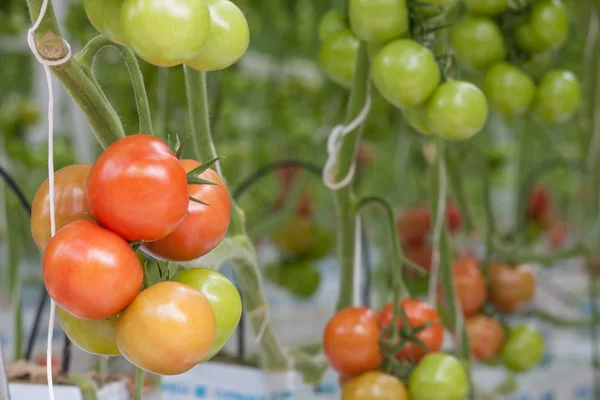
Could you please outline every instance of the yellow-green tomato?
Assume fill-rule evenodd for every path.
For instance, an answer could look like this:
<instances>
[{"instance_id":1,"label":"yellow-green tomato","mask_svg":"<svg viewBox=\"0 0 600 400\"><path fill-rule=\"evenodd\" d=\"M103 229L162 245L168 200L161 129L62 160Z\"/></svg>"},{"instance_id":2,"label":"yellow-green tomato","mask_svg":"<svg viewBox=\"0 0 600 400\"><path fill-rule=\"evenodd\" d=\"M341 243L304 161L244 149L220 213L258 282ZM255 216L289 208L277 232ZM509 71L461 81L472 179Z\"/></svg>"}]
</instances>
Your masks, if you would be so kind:
<instances>
[{"instance_id":1,"label":"yellow-green tomato","mask_svg":"<svg viewBox=\"0 0 600 400\"><path fill-rule=\"evenodd\" d=\"M56 306L56 314L67 337L78 347L82 350L89 353L98 355L115 356L120 355L116 342L116 337L115 328L117 317L112 317L108 319L94 320L84 320L72 315L60 307Z\"/></svg>"},{"instance_id":2,"label":"yellow-green tomato","mask_svg":"<svg viewBox=\"0 0 600 400\"><path fill-rule=\"evenodd\" d=\"M449 81L439 87L426 105L426 115L429 126L432 132L446 139L456 141L466 140L470 138L480 131L485 125L488 115L488 107L486 98L482 91L477 87L469 82L461 81Z\"/></svg>"},{"instance_id":3,"label":"yellow-green tomato","mask_svg":"<svg viewBox=\"0 0 600 400\"><path fill-rule=\"evenodd\" d=\"M539 330L532 326L524 325L510 330L507 338L501 351L502 358L506 366L511 370L517 372L524 372L529 370L537 365L542 361L545 351L545 344L544 339Z\"/></svg>"},{"instance_id":4,"label":"yellow-green tomato","mask_svg":"<svg viewBox=\"0 0 600 400\"><path fill-rule=\"evenodd\" d=\"M84 7L87 15L90 22L100 33L104 34L107 38L116 43L125 44L125 40L120 18L123 0L84 0Z\"/></svg>"},{"instance_id":5,"label":"yellow-green tomato","mask_svg":"<svg viewBox=\"0 0 600 400\"><path fill-rule=\"evenodd\" d=\"M468 10L473 14L485 16L495 16L503 13L508 7L508 0L465 0L465 4Z\"/></svg>"},{"instance_id":6,"label":"yellow-green tomato","mask_svg":"<svg viewBox=\"0 0 600 400\"><path fill-rule=\"evenodd\" d=\"M533 104L533 113L536 119L546 124L557 124L565 122L570 119L581 104L582 96L581 86L577 78L572 72L564 70L551 70L545 74L538 86Z\"/></svg>"},{"instance_id":7,"label":"yellow-green tomato","mask_svg":"<svg viewBox=\"0 0 600 400\"><path fill-rule=\"evenodd\" d=\"M468 379L463 367L458 359L450 355L442 353L433 353L424 357L419 363L413 372L409 380L409 392L411 400L465 400L468 393L469 387Z\"/></svg>"},{"instance_id":8,"label":"yellow-green tomato","mask_svg":"<svg viewBox=\"0 0 600 400\"><path fill-rule=\"evenodd\" d=\"M178 65L196 56L207 42L209 37L211 22L209 10L205 0L124 0L121 10L121 22L125 38L127 43L139 57L154 65L165 67Z\"/></svg>"},{"instance_id":9,"label":"yellow-green tomato","mask_svg":"<svg viewBox=\"0 0 600 400\"><path fill-rule=\"evenodd\" d=\"M206 296L215 315L217 332L213 347L204 360L204 362L212 358L221 350L231 337L237 328L242 312L242 305L241 298L237 289L225 276L216 271L203 268L194 268L183 270L176 274L171 280L189 285L197 289Z\"/></svg>"},{"instance_id":10,"label":"yellow-green tomato","mask_svg":"<svg viewBox=\"0 0 600 400\"><path fill-rule=\"evenodd\" d=\"M350 0L349 5L349 18L351 27L356 36L362 40L370 42L371 41L387 42L405 35L408 31L409 26L408 15L406 0Z\"/></svg>"},{"instance_id":11,"label":"yellow-green tomato","mask_svg":"<svg viewBox=\"0 0 600 400\"><path fill-rule=\"evenodd\" d=\"M368 42L367 45L367 51L369 59L372 62L377 55L383 48L386 44L379 42Z\"/></svg>"},{"instance_id":12,"label":"yellow-green tomato","mask_svg":"<svg viewBox=\"0 0 600 400\"><path fill-rule=\"evenodd\" d=\"M520 49L530 53L537 53L545 51L546 47L541 42L537 40L532 29L532 27L529 21L525 21L518 24L515 28L513 33L515 42Z\"/></svg>"},{"instance_id":13,"label":"yellow-green tomato","mask_svg":"<svg viewBox=\"0 0 600 400\"><path fill-rule=\"evenodd\" d=\"M467 67L476 70L485 70L495 63L503 60L506 56L506 48L502 34L497 24L492 19L485 17L471 17L463 20L450 30L450 41L458 61Z\"/></svg>"},{"instance_id":14,"label":"yellow-green tomato","mask_svg":"<svg viewBox=\"0 0 600 400\"><path fill-rule=\"evenodd\" d=\"M549 49L555 47L563 43L567 37L569 25L567 10L564 4L559 0L543 0L533 3L529 22L534 36L542 48Z\"/></svg>"},{"instance_id":15,"label":"yellow-green tomato","mask_svg":"<svg viewBox=\"0 0 600 400\"><path fill-rule=\"evenodd\" d=\"M334 34L345 29L348 29L348 25L343 15L339 11L335 10L331 10L324 14L320 21L318 30L319 36L319 40L322 42Z\"/></svg>"},{"instance_id":16,"label":"yellow-green tomato","mask_svg":"<svg viewBox=\"0 0 600 400\"><path fill-rule=\"evenodd\" d=\"M408 39L400 39L386 45L377 55L373 61L371 75L373 81L382 96L398 108L416 107L424 103L434 92L440 81L440 71L433 55L429 50L416 42Z\"/></svg>"},{"instance_id":17,"label":"yellow-green tomato","mask_svg":"<svg viewBox=\"0 0 600 400\"><path fill-rule=\"evenodd\" d=\"M530 76L516 66L506 62L502 62L493 66L487 73L484 79L483 87L487 98L491 106L504 116L509 118L524 114L530 107L534 98L535 92L535 84Z\"/></svg>"},{"instance_id":18,"label":"yellow-green tomato","mask_svg":"<svg viewBox=\"0 0 600 400\"><path fill-rule=\"evenodd\" d=\"M418 132L425 135L429 135L433 133L432 132L428 125L427 120L426 108L423 106L418 106L420 107L407 108L403 110L403 114L406 120L411 127Z\"/></svg>"},{"instance_id":19,"label":"yellow-green tomato","mask_svg":"<svg viewBox=\"0 0 600 400\"><path fill-rule=\"evenodd\" d=\"M247 21L243 13L235 4L228 0L207 0L211 18L210 34L206 44L194 58L185 63L195 69L203 71L212 71L227 68L239 60L245 53L249 44L249 29Z\"/></svg>"},{"instance_id":20,"label":"yellow-green tomato","mask_svg":"<svg viewBox=\"0 0 600 400\"><path fill-rule=\"evenodd\" d=\"M359 40L348 28L331 35L322 43L319 55L320 64L327 75L331 80L340 85L347 88L351 88L353 81L356 61L359 45Z\"/></svg>"}]
</instances>

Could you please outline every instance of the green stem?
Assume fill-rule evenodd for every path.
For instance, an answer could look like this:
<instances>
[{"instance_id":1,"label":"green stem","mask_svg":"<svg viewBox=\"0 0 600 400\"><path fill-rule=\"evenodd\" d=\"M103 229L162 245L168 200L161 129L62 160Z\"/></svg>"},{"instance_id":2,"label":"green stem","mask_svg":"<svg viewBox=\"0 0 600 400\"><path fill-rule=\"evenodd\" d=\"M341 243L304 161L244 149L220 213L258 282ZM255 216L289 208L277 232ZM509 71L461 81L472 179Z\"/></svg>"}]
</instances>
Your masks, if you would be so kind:
<instances>
[{"instance_id":1,"label":"green stem","mask_svg":"<svg viewBox=\"0 0 600 400\"><path fill-rule=\"evenodd\" d=\"M592 360L591 364L594 378L594 400L600 400L600 380L598 377L600 374L600 330L598 322L600 319L600 311L598 305L599 296L598 295L598 274L593 268L588 260L589 292L589 298L592 323L589 325L591 338L592 350Z\"/></svg>"},{"instance_id":2,"label":"green stem","mask_svg":"<svg viewBox=\"0 0 600 400\"><path fill-rule=\"evenodd\" d=\"M136 368L135 389L134 397L133 400L143 400L143 388L144 376L144 372L145 371L140 368Z\"/></svg>"},{"instance_id":3,"label":"green stem","mask_svg":"<svg viewBox=\"0 0 600 400\"><path fill-rule=\"evenodd\" d=\"M511 263L534 263L549 266L563 260L569 259L584 254L584 248L581 243L577 243L571 247L551 254L542 254L525 251L517 251L505 248L497 239L492 242L494 252L506 262Z\"/></svg>"},{"instance_id":4,"label":"green stem","mask_svg":"<svg viewBox=\"0 0 600 400\"><path fill-rule=\"evenodd\" d=\"M19 265L21 256L22 234L18 221L15 217L20 216L20 212L15 212L15 210L10 210L7 214L7 227L9 247L8 261L9 265L9 291L11 298L11 303L13 315L13 323L14 339L13 356L15 360L21 359L23 355L23 331L22 320L21 277Z\"/></svg>"},{"instance_id":5,"label":"green stem","mask_svg":"<svg viewBox=\"0 0 600 400\"><path fill-rule=\"evenodd\" d=\"M526 201L521 194L522 184L526 181L526 177L530 167L530 162L532 158L532 153L535 142L532 134L527 128L529 124L525 121L525 129L521 129L516 132L520 135L519 149L520 149L517 169L515 197L516 195L514 213L515 217L514 224L516 230L523 225L525 201ZM529 193L528 188L526 188L527 193Z\"/></svg>"},{"instance_id":6,"label":"green stem","mask_svg":"<svg viewBox=\"0 0 600 400\"><path fill-rule=\"evenodd\" d=\"M448 148L446 155L447 164L446 163L449 180L460 209L464 223L466 233L469 234L473 232L475 228L472 215L467 198L467 194L465 188L463 176L460 170L460 162Z\"/></svg>"}]
</instances>

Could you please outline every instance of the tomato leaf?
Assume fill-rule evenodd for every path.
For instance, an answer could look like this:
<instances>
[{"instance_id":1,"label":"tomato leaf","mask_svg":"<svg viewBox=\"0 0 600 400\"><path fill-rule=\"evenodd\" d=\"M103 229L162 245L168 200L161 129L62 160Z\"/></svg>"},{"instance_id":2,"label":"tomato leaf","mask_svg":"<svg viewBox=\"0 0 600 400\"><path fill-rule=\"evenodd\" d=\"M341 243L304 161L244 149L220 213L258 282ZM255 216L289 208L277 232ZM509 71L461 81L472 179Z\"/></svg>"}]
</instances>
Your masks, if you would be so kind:
<instances>
[{"instance_id":1,"label":"tomato leaf","mask_svg":"<svg viewBox=\"0 0 600 400\"><path fill-rule=\"evenodd\" d=\"M217 157L195 168L194 169L187 173L188 178L191 177L197 177L204 172L210 168L216 162L225 157Z\"/></svg>"},{"instance_id":2,"label":"tomato leaf","mask_svg":"<svg viewBox=\"0 0 600 400\"><path fill-rule=\"evenodd\" d=\"M189 134L188 136L186 136L177 148L175 152L175 156L179 159L181 159L184 148L186 143L190 136Z\"/></svg>"},{"instance_id":3,"label":"tomato leaf","mask_svg":"<svg viewBox=\"0 0 600 400\"><path fill-rule=\"evenodd\" d=\"M189 200L197 203L203 204L204 205L209 206L211 205L198 199L191 196L189 196Z\"/></svg>"},{"instance_id":4,"label":"tomato leaf","mask_svg":"<svg viewBox=\"0 0 600 400\"><path fill-rule=\"evenodd\" d=\"M188 175L187 182L189 184L208 185L220 185L220 184L213 182L208 181L200 178L194 177L189 177Z\"/></svg>"}]
</instances>

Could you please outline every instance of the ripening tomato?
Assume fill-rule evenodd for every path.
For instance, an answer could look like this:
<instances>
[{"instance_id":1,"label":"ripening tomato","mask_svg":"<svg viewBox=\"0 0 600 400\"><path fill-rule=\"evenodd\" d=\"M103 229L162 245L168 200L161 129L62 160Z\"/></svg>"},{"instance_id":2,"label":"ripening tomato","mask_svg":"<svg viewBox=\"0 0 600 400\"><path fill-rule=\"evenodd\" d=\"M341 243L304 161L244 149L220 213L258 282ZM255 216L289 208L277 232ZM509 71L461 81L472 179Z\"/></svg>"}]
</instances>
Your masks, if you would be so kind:
<instances>
[{"instance_id":1,"label":"ripening tomato","mask_svg":"<svg viewBox=\"0 0 600 400\"><path fill-rule=\"evenodd\" d=\"M527 305L533 298L535 290L535 280L533 275L526 265L521 265L514 267L493 263L491 267L490 274L490 301L499 311L506 312L512 312L517 311Z\"/></svg>"},{"instance_id":2,"label":"ripening tomato","mask_svg":"<svg viewBox=\"0 0 600 400\"><path fill-rule=\"evenodd\" d=\"M442 353L428 354L417 366L413 372L409 380L409 392L411 400L463 400L467 398L469 387L468 377L464 369L459 360L450 355Z\"/></svg>"},{"instance_id":3,"label":"ripening tomato","mask_svg":"<svg viewBox=\"0 0 600 400\"><path fill-rule=\"evenodd\" d=\"M183 219L187 212L189 202L186 173L179 161L164 143L153 136L139 134L127 136L108 147L99 157L89 173L86 189L86 196L92 216L104 227L131 241L152 241L157 240L172 232Z\"/></svg>"},{"instance_id":4,"label":"ripening tomato","mask_svg":"<svg viewBox=\"0 0 600 400\"><path fill-rule=\"evenodd\" d=\"M333 369L342 375L353 376L372 370L378 369L382 360L379 347L380 329L377 314L373 311L365 307L350 307L338 311L329 321L325 327L323 338L323 350Z\"/></svg>"},{"instance_id":5,"label":"ripening tomato","mask_svg":"<svg viewBox=\"0 0 600 400\"><path fill-rule=\"evenodd\" d=\"M467 317L478 312L484 304L486 299L486 283L477 261L473 258L460 258L453 263L453 272L455 289L464 314Z\"/></svg>"},{"instance_id":6,"label":"ripening tomato","mask_svg":"<svg viewBox=\"0 0 600 400\"><path fill-rule=\"evenodd\" d=\"M159 240L144 244L142 248L145 252L159 259L177 261L189 261L205 255L215 248L223 239L227 232L230 220L231 200L227 188L218 174L213 169L208 169L197 177L217 184L215 185L188 185L188 192L189 196L207 203L206 205L190 200L187 212L182 220L177 226L174 231ZM186 173L202 165L196 160L182 160L181 164Z\"/></svg>"},{"instance_id":7,"label":"ripening tomato","mask_svg":"<svg viewBox=\"0 0 600 400\"><path fill-rule=\"evenodd\" d=\"M508 0L465 0L465 4L468 10L473 14L487 16L495 16L503 13L508 7Z\"/></svg>"},{"instance_id":8,"label":"ripening tomato","mask_svg":"<svg viewBox=\"0 0 600 400\"><path fill-rule=\"evenodd\" d=\"M545 50L558 46L566 40L569 27L569 21L566 7L561 0L543 0L535 2L532 6L529 21L532 33L539 45Z\"/></svg>"},{"instance_id":9,"label":"ripening tomato","mask_svg":"<svg viewBox=\"0 0 600 400\"><path fill-rule=\"evenodd\" d=\"M117 235L88 220L79 220L71 223L63 228L49 241L43 257L43 277L46 288L51 298L61 307L71 314L82 319L103 319L112 317L128 306L141 289L143 278L143 269L136 255L127 242Z\"/></svg>"},{"instance_id":10,"label":"ripening tomato","mask_svg":"<svg viewBox=\"0 0 600 400\"><path fill-rule=\"evenodd\" d=\"M326 39L322 42L319 57L319 61L324 71L332 81L346 88L350 88L353 82L355 67L359 45L359 39L348 29L344 29L338 32L333 33Z\"/></svg>"},{"instance_id":11,"label":"ripening tomato","mask_svg":"<svg viewBox=\"0 0 600 400\"><path fill-rule=\"evenodd\" d=\"M398 232L399 232L400 241L412 247L417 247L423 244L424 241L431 229L431 217L429 209L425 206L406 209L398 218L396 223Z\"/></svg>"},{"instance_id":12,"label":"ripening tomato","mask_svg":"<svg viewBox=\"0 0 600 400\"><path fill-rule=\"evenodd\" d=\"M216 338L214 343L212 349L204 359L206 361L212 358L221 350L231 337L237 328L242 312L242 304L240 295L236 287L223 275L216 271L203 268L193 268L181 271L171 278L173 281L183 283L194 287L207 297L216 319Z\"/></svg>"},{"instance_id":13,"label":"ripening tomato","mask_svg":"<svg viewBox=\"0 0 600 400\"><path fill-rule=\"evenodd\" d=\"M431 247L427 245L422 245L414 247L412 246L407 248L405 253L407 259L423 268L425 270L429 272L431 270L432 258L433 252ZM421 273L408 264L403 267L408 275L416 277L420 277Z\"/></svg>"},{"instance_id":14,"label":"ripening tomato","mask_svg":"<svg viewBox=\"0 0 600 400\"><path fill-rule=\"evenodd\" d=\"M533 115L540 121L547 124L559 124L565 122L571 118L580 105L582 100L582 90L578 79L572 72L564 70L551 70L545 74L538 86L533 104Z\"/></svg>"},{"instance_id":15,"label":"ripening tomato","mask_svg":"<svg viewBox=\"0 0 600 400\"><path fill-rule=\"evenodd\" d=\"M517 67L507 62L501 62L494 65L486 74L483 85L484 91L491 106L496 109L499 113L508 118L523 115L530 107L533 101L536 87L531 77Z\"/></svg>"},{"instance_id":16,"label":"ripening tomato","mask_svg":"<svg viewBox=\"0 0 600 400\"><path fill-rule=\"evenodd\" d=\"M498 26L492 19L485 17L471 17L463 20L451 29L450 34L450 42L455 52L457 60L462 64L471 69L482 71L487 69L496 63L505 59L506 55L506 46L501 32Z\"/></svg>"},{"instance_id":17,"label":"ripening tomato","mask_svg":"<svg viewBox=\"0 0 600 400\"><path fill-rule=\"evenodd\" d=\"M92 164L75 164L63 168L55 172L54 179L54 200L56 231L76 220L90 219L85 193L86 180L92 167ZM49 183L47 178L39 187L33 199L30 226L34 241L40 250L44 251L51 237Z\"/></svg>"},{"instance_id":18,"label":"ripening tomato","mask_svg":"<svg viewBox=\"0 0 600 400\"><path fill-rule=\"evenodd\" d=\"M486 98L482 91L474 85L468 82L462 81L450 81L438 87L426 106L428 123L432 131L437 134L446 139L455 141L466 140L470 138L482 130L487 120L488 114L488 107Z\"/></svg>"},{"instance_id":19,"label":"ripening tomato","mask_svg":"<svg viewBox=\"0 0 600 400\"><path fill-rule=\"evenodd\" d=\"M502 358L506 366L511 370L517 372L525 372L529 370L540 363L545 353L545 344L544 339L539 330L532 326L528 325L524 325L509 330L508 336L501 351Z\"/></svg>"},{"instance_id":20,"label":"ripening tomato","mask_svg":"<svg viewBox=\"0 0 600 400\"><path fill-rule=\"evenodd\" d=\"M396 355L399 361L406 360L417 362L428 353L437 352L442 348L444 331L438 314L433 307L422 301L414 299L404 299L399 302L400 307L403 309L411 328L417 328L425 324L431 324L416 334L416 337L426 346L428 350L423 349L418 345L412 342L406 343ZM380 311L380 323L383 328L389 327L392 323L393 315L393 304L389 303ZM399 328L403 327L402 319L398 315L397 324Z\"/></svg>"},{"instance_id":21,"label":"ripening tomato","mask_svg":"<svg viewBox=\"0 0 600 400\"><path fill-rule=\"evenodd\" d=\"M211 25L211 19L209 10L205 0L123 0L120 17L124 36L127 43L139 57L152 64L158 66L166 67L178 65L196 56L208 41Z\"/></svg>"},{"instance_id":22,"label":"ripening tomato","mask_svg":"<svg viewBox=\"0 0 600 400\"><path fill-rule=\"evenodd\" d=\"M242 11L232 2L228 0L206 0L208 5L211 17L211 25L208 40L197 55L190 60L185 61L187 65L197 70L206 71L212 71L227 68L239 60L245 53L249 44L249 29L247 21Z\"/></svg>"},{"instance_id":23,"label":"ripening tomato","mask_svg":"<svg viewBox=\"0 0 600 400\"><path fill-rule=\"evenodd\" d=\"M82 350L91 354L99 355L114 356L121 355L116 344L116 337L115 328L117 317L112 317L107 319L93 320L85 320L75 317L57 305L56 310L56 314L67 337L78 347Z\"/></svg>"},{"instance_id":24,"label":"ripening tomato","mask_svg":"<svg viewBox=\"0 0 600 400\"><path fill-rule=\"evenodd\" d=\"M534 185L530 193L529 197L527 201L526 212L528 217L534 219L538 219L545 213L546 213L550 206L550 193L548 187L542 184L538 184Z\"/></svg>"},{"instance_id":25,"label":"ripening tomato","mask_svg":"<svg viewBox=\"0 0 600 400\"><path fill-rule=\"evenodd\" d=\"M342 400L408 400L408 392L404 384L397 377L378 371L369 371L351 380L344 385L341 397Z\"/></svg>"},{"instance_id":26,"label":"ripening tomato","mask_svg":"<svg viewBox=\"0 0 600 400\"><path fill-rule=\"evenodd\" d=\"M123 356L133 364L148 372L163 375L177 375L187 371L205 359L213 347L215 341L217 328L215 315L206 296L194 287L177 282L165 281L154 285L141 292L117 319L116 330L117 345Z\"/></svg>"},{"instance_id":27,"label":"ripening tomato","mask_svg":"<svg viewBox=\"0 0 600 400\"><path fill-rule=\"evenodd\" d=\"M499 352L504 341L504 329L500 323L494 319L481 314L466 319L466 328L469 339L472 354L475 359L479 361L488 361L495 357Z\"/></svg>"},{"instance_id":28,"label":"ripening tomato","mask_svg":"<svg viewBox=\"0 0 600 400\"><path fill-rule=\"evenodd\" d=\"M315 224L309 219L298 216L295 216L282 228L273 233L272 238L273 242L280 252L288 255L297 256L303 255L309 252L313 243Z\"/></svg>"},{"instance_id":29,"label":"ripening tomato","mask_svg":"<svg viewBox=\"0 0 600 400\"><path fill-rule=\"evenodd\" d=\"M336 10L331 10L326 13L322 17L318 28L319 36L319 40L322 42L326 40L331 36L336 33L343 30L348 29L348 25L346 20L340 12Z\"/></svg>"},{"instance_id":30,"label":"ripening tomato","mask_svg":"<svg viewBox=\"0 0 600 400\"><path fill-rule=\"evenodd\" d=\"M405 0L350 0L349 5L349 19L351 27L356 36L362 40L369 42L374 41L387 42L405 35L408 31L409 25L407 4Z\"/></svg>"},{"instance_id":31,"label":"ripening tomato","mask_svg":"<svg viewBox=\"0 0 600 400\"><path fill-rule=\"evenodd\" d=\"M90 22L98 31L106 36L110 41L126 45L120 18L121 12L121 7L123 4L123 0L105 0L101 1L95 0L84 0L85 11Z\"/></svg>"},{"instance_id":32,"label":"ripening tomato","mask_svg":"<svg viewBox=\"0 0 600 400\"><path fill-rule=\"evenodd\" d=\"M416 107L406 108L402 110L403 115L408 123L413 129L419 133L426 135L432 134L432 132L428 125L426 110L423 106Z\"/></svg>"},{"instance_id":33,"label":"ripening tomato","mask_svg":"<svg viewBox=\"0 0 600 400\"><path fill-rule=\"evenodd\" d=\"M433 55L429 50L416 42L408 39L399 39L388 44L377 54L372 63L371 77L380 94L391 103L397 107L402 108L416 107L424 103L434 92L440 81L440 71Z\"/></svg>"}]
</instances>

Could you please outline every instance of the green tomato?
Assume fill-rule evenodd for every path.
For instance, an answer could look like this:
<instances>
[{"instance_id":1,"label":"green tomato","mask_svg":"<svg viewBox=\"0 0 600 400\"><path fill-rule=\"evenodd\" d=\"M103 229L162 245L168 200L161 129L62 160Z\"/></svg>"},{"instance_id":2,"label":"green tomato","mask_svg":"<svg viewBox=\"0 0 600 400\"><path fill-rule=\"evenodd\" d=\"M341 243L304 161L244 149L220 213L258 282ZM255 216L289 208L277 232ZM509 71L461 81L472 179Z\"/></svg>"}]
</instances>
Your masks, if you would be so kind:
<instances>
[{"instance_id":1,"label":"green tomato","mask_svg":"<svg viewBox=\"0 0 600 400\"><path fill-rule=\"evenodd\" d=\"M571 118L580 105L582 100L582 90L579 82L577 78L572 72L564 70L551 70L545 74L538 86L532 108L534 117L545 124L557 124L565 122Z\"/></svg>"},{"instance_id":2,"label":"green tomato","mask_svg":"<svg viewBox=\"0 0 600 400\"><path fill-rule=\"evenodd\" d=\"M541 47L545 49L549 49L557 46L563 43L567 37L569 26L568 14L565 5L559 0L544 0L533 3L530 18L530 24L533 36L535 37Z\"/></svg>"},{"instance_id":3,"label":"green tomato","mask_svg":"<svg viewBox=\"0 0 600 400\"><path fill-rule=\"evenodd\" d=\"M442 353L434 353L426 356L421 360L413 372L409 380L409 391L411 400L464 400L468 394L469 386L468 379L463 367L458 359L450 355Z\"/></svg>"},{"instance_id":4,"label":"green tomato","mask_svg":"<svg viewBox=\"0 0 600 400\"><path fill-rule=\"evenodd\" d=\"M178 272L171 280L189 285L197 289L206 296L214 312L216 318L217 332L213 347L204 360L205 361L209 360L217 354L229 340L237 328L242 312L242 304L240 294L234 285L223 275L218 272L209 269L201 268L193 268Z\"/></svg>"},{"instance_id":5,"label":"green tomato","mask_svg":"<svg viewBox=\"0 0 600 400\"><path fill-rule=\"evenodd\" d=\"M406 0L350 0L349 5L349 17L351 28L358 38L368 42L374 41L387 42L405 35L408 31L409 26L408 15Z\"/></svg>"},{"instance_id":6,"label":"green tomato","mask_svg":"<svg viewBox=\"0 0 600 400\"><path fill-rule=\"evenodd\" d=\"M522 50L533 54L542 52L546 50L546 47L539 41L536 38L531 25L528 21L524 21L526 22L522 22L515 27L514 34L514 39L517 46Z\"/></svg>"},{"instance_id":7,"label":"green tomato","mask_svg":"<svg viewBox=\"0 0 600 400\"><path fill-rule=\"evenodd\" d=\"M538 329L529 325L525 325L511 329L505 342L502 350L501 355L506 366L513 371L518 372L525 372L537 365L542 361L545 351L545 346L544 339Z\"/></svg>"},{"instance_id":8,"label":"green tomato","mask_svg":"<svg viewBox=\"0 0 600 400\"><path fill-rule=\"evenodd\" d=\"M124 0L84 0L85 11L90 22L95 28L113 42L125 44L125 39L120 18L121 10Z\"/></svg>"},{"instance_id":9,"label":"green tomato","mask_svg":"<svg viewBox=\"0 0 600 400\"><path fill-rule=\"evenodd\" d=\"M319 260L326 256L332 249L334 240L332 234L326 229L322 227L315 225L313 229L312 238L310 247L308 251L302 258L305 260Z\"/></svg>"},{"instance_id":10,"label":"green tomato","mask_svg":"<svg viewBox=\"0 0 600 400\"><path fill-rule=\"evenodd\" d=\"M506 56L506 48L502 34L498 26L492 19L485 17L472 17L463 20L450 30L450 42L455 52L457 60L465 66L474 70L485 70L495 63L503 60Z\"/></svg>"},{"instance_id":11,"label":"green tomato","mask_svg":"<svg viewBox=\"0 0 600 400\"><path fill-rule=\"evenodd\" d=\"M320 284L320 274L317 268L311 263L307 261L298 261L296 262L285 262L281 264L272 264L266 267L264 271L266 277L278 285L286 289L295 296L299 298L304 299L311 297L316 291Z\"/></svg>"},{"instance_id":12,"label":"green tomato","mask_svg":"<svg viewBox=\"0 0 600 400\"><path fill-rule=\"evenodd\" d=\"M522 115L528 110L532 103L535 93L535 84L530 76L516 66L506 62L502 62L495 65L489 70L484 79L483 85L484 91L491 106L506 117L513 117Z\"/></svg>"},{"instance_id":13,"label":"green tomato","mask_svg":"<svg viewBox=\"0 0 600 400\"><path fill-rule=\"evenodd\" d=\"M153 65L165 67L178 65L196 56L207 42L209 37L211 21L209 9L205 0L124 0L121 11L121 22L126 41L137 55Z\"/></svg>"},{"instance_id":14,"label":"green tomato","mask_svg":"<svg viewBox=\"0 0 600 400\"><path fill-rule=\"evenodd\" d=\"M418 106L420 107L407 108L403 110L403 114L406 120L411 127L416 131L422 134L427 135L433 134L428 125L427 119L426 108L423 106Z\"/></svg>"},{"instance_id":15,"label":"green tomato","mask_svg":"<svg viewBox=\"0 0 600 400\"><path fill-rule=\"evenodd\" d=\"M56 314L67 337L78 347L84 351L89 353L99 355L114 356L121 355L116 344L116 336L115 329L117 318L116 316L108 319L96 320L84 320L72 315L60 307L56 306Z\"/></svg>"},{"instance_id":16,"label":"green tomato","mask_svg":"<svg viewBox=\"0 0 600 400\"><path fill-rule=\"evenodd\" d=\"M385 44L380 42L368 42L367 45L367 51L369 59L372 62L380 51L384 48Z\"/></svg>"},{"instance_id":17,"label":"green tomato","mask_svg":"<svg viewBox=\"0 0 600 400\"><path fill-rule=\"evenodd\" d=\"M343 16L339 11L335 10L331 10L324 14L321 20L318 28L319 36L319 40L322 42L326 40L334 34L349 28L347 22Z\"/></svg>"},{"instance_id":18,"label":"green tomato","mask_svg":"<svg viewBox=\"0 0 600 400\"><path fill-rule=\"evenodd\" d=\"M20 105L18 113L18 123L21 125L32 125L36 124L39 120L40 116L40 109L38 105L33 101L25 101Z\"/></svg>"},{"instance_id":19,"label":"green tomato","mask_svg":"<svg viewBox=\"0 0 600 400\"><path fill-rule=\"evenodd\" d=\"M320 64L330 79L343 87L350 88L353 82L355 67L359 45L359 40L348 28L331 35L322 43L319 55Z\"/></svg>"},{"instance_id":20,"label":"green tomato","mask_svg":"<svg viewBox=\"0 0 600 400\"><path fill-rule=\"evenodd\" d=\"M503 13L508 7L508 0L465 0L465 4L470 12L473 14L485 16L495 16Z\"/></svg>"},{"instance_id":21,"label":"green tomato","mask_svg":"<svg viewBox=\"0 0 600 400\"><path fill-rule=\"evenodd\" d=\"M400 39L386 45L377 55L373 61L371 75L373 81L382 96L398 108L415 107L424 103L434 92L440 81L440 71L433 55L430 51L416 42L408 39Z\"/></svg>"},{"instance_id":22,"label":"green tomato","mask_svg":"<svg viewBox=\"0 0 600 400\"><path fill-rule=\"evenodd\" d=\"M469 139L481 130L485 125L488 115L488 107L486 98L482 91L474 85L468 82L462 81L449 81L439 87L426 105L426 109L428 125L433 132L449 140L459 141Z\"/></svg>"},{"instance_id":23,"label":"green tomato","mask_svg":"<svg viewBox=\"0 0 600 400\"><path fill-rule=\"evenodd\" d=\"M185 63L195 69L203 71L212 71L226 68L238 61L245 53L249 44L249 29L247 21L243 13L235 4L228 0L207 0L208 5L211 17L211 26L208 41L197 56Z\"/></svg>"}]
</instances>

